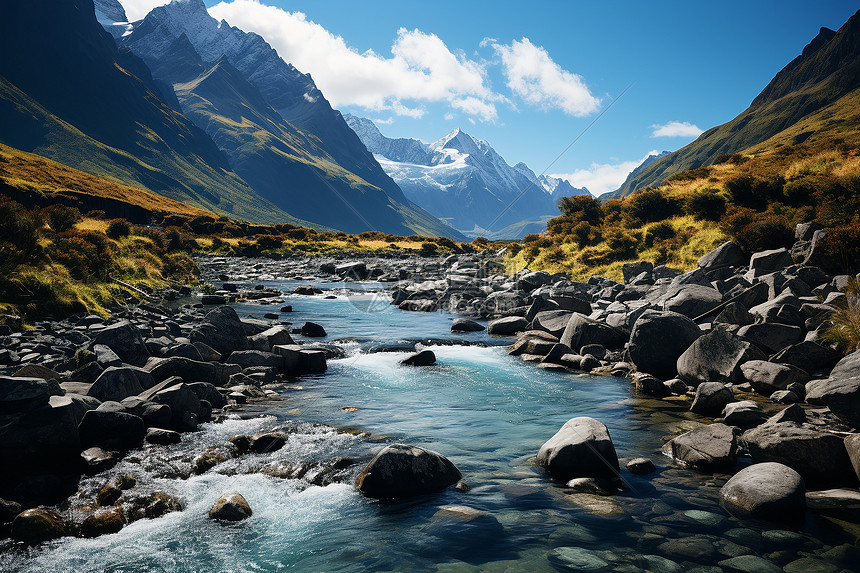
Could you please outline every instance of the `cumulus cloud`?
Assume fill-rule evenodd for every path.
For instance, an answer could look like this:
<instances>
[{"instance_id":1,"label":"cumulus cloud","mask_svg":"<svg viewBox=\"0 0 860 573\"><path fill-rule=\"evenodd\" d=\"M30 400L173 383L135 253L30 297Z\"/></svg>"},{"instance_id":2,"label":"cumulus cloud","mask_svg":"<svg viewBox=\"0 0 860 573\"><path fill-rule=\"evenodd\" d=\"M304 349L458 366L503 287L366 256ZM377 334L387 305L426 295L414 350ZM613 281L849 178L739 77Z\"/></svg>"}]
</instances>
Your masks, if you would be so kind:
<instances>
[{"instance_id":1,"label":"cumulus cloud","mask_svg":"<svg viewBox=\"0 0 860 573\"><path fill-rule=\"evenodd\" d=\"M120 4L123 6L130 23L144 18L149 11L158 6L168 4L170 0L120 0Z\"/></svg>"},{"instance_id":2,"label":"cumulus cloud","mask_svg":"<svg viewBox=\"0 0 860 573\"><path fill-rule=\"evenodd\" d=\"M550 176L566 180L575 187L585 187L595 196L618 189L626 179L630 172L640 165L648 156L660 153L653 149L644 157L638 160L633 160L612 164L600 164L593 162L588 169L580 169L571 173L554 174Z\"/></svg>"},{"instance_id":3,"label":"cumulus cloud","mask_svg":"<svg viewBox=\"0 0 860 573\"><path fill-rule=\"evenodd\" d=\"M688 122L671 121L663 125L655 124L651 126L653 129L652 137L697 137L704 132L697 126Z\"/></svg>"},{"instance_id":4,"label":"cumulus cloud","mask_svg":"<svg viewBox=\"0 0 860 573\"><path fill-rule=\"evenodd\" d=\"M581 76L562 69L549 55L543 47L533 45L528 38L523 38L519 41L514 40L510 45L493 44L494 49L500 57L509 88L526 102L546 108L557 108L572 116L579 117L586 116L596 112L600 107L600 99L592 95Z\"/></svg>"},{"instance_id":5,"label":"cumulus cloud","mask_svg":"<svg viewBox=\"0 0 860 573\"><path fill-rule=\"evenodd\" d=\"M401 28L394 39L390 58L371 51L360 52L347 44L343 37L335 35L299 12L290 12L252 0L233 0L219 3L208 10L211 15L241 29L259 33L277 50L280 56L301 71L312 74L314 81L334 106L354 105L375 111L390 111L398 115L420 117L425 113L420 103L446 102L467 114L473 114L484 120L496 118L495 102L503 99L490 89L483 63L471 60L461 53L455 53L435 34ZM413 105L407 106L403 101L410 101Z\"/></svg>"}]
</instances>

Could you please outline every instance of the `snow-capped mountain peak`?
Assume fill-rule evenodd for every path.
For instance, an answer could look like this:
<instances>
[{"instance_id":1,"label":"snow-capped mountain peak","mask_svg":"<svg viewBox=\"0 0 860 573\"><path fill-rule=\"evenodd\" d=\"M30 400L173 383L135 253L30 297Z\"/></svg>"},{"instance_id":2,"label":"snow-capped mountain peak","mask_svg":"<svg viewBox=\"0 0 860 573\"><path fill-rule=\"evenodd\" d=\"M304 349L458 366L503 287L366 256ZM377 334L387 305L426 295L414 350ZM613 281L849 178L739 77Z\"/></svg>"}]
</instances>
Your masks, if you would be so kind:
<instances>
[{"instance_id":1,"label":"snow-capped mountain peak","mask_svg":"<svg viewBox=\"0 0 860 573\"><path fill-rule=\"evenodd\" d=\"M485 141L476 138L458 128L429 145L415 139L393 139L385 137L371 120L348 115L344 118L369 150L376 156L383 168L400 186L408 197L437 216L447 220L456 228L468 232L478 228L490 233L501 231L504 227L524 221L540 221L557 215L556 201L561 196L587 193L586 189L576 190L566 181L543 176L539 177L523 163L511 166Z\"/></svg>"}]
</instances>

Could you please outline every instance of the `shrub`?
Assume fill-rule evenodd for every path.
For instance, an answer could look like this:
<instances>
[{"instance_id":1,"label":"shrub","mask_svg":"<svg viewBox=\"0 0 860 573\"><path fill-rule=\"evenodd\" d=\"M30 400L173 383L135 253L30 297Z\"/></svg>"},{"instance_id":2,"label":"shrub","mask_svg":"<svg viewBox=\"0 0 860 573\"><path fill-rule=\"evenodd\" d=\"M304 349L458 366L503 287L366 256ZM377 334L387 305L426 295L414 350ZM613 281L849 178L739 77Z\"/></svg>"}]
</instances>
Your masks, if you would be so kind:
<instances>
[{"instance_id":1,"label":"shrub","mask_svg":"<svg viewBox=\"0 0 860 573\"><path fill-rule=\"evenodd\" d=\"M522 240L523 244L527 244L539 241L541 239L541 235L532 233L525 235Z\"/></svg>"},{"instance_id":2,"label":"shrub","mask_svg":"<svg viewBox=\"0 0 860 573\"><path fill-rule=\"evenodd\" d=\"M658 189L646 189L641 192L630 196L622 203L622 213L629 219L646 223L660 221L681 214L680 203L677 199L668 196Z\"/></svg>"},{"instance_id":3,"label":"shrub","mask_svg":"<svg viewBox=\"0 0 860 573\"><path fill-rule=\"evenodd\" d=\"M586 221L582 221L572 229L572 234L578 247L582 248L588 245L592 231L592 226Z\"/></svg>"},{"instance_id":4,"label":"shrub","mask_svg":"<svg viewBox=\"0 0 860 573\"><path fill-rule=\"evenodd\" d=\"M64 232L72 228L81 218L80 212L76 209L61 205L52 205L42 210L42 213L53 231L60 233Z\"/></svg>"},{"instance_id":5,"label":"shrub","mask_svg":"<svg viewBox=\"0 0 860 573\"><path fill-rule=\"evenodd\" d=\"M619 260L633 256L635 254L638 241L636 237L631 234L620 229L611 229L605 232L604 239L611 251L611 260Z\"/></svg>"},{"instance_id":6,"label":"shrub","mask_svg":"<svg viewBox=\"0 0 860 573\"><path fill-rule=\"evenodd\" d=\"M724 197L718 193L716 189L710 188L706 188L695 191L687 197L684 203L684 211L698 220L719 221L725 214L727 205Z\"/></svg>"},{"instance_id":7,"label":"shrub","mask_svg":"<svg viewBox=\"0 0 860 573\"><path fill-rule=\"evenodd\" d=\"M484 237L480 236L473 239L472 244L476 245L477 246L484 246L488 244L489 240Z\"/></svg>"},{"instance_id":8,"label":"shrub","mask_svg":"<svg viewBox=\"0 0 860 573\"><path fill-rule=\"evenodd\" d=\"M435 243L429 242L423 242L420 249L420 253L425 256L432 256L438 254L438 247Z\"/></svg>"},{"instance_id":9,"label":"shrub","mask_svg":"<svg viewBox=\"0 0 860 573\"><path fill-rule=\"evenodd\" d=\"M705 166L676 173L667 178L667 181L690 181L705 178L710 174L710 168Z\"/></svg>"},{"instance_id":10,"label":"shrub","mask_svg":"<svg viewBox=\"0 0 860 573\"><path fill-rule=\"evenodd\" d=\"M825 235L821 240L822 253L836 264L836 268L826 269L831 272L853 273L860 269L860 224L853 223L828 229Z\"/></svg>"},{"instance_id":11,"label":"shrub","mask_svg":"<svg viewBox=\"0 0 860 573\"><path fill-rule=\"evenodd\" d=\"M749 158L737 153L732 154L721 154L715 159L713 163L714 165L721 164L732 164L739 165L744 163L749 160Z\"/></svg>"},{"instance_id":12,"label":"shrub","mask_svg":"<svg viewBox=\"0 0 860 573\"><path fill-rule=\"evenodd\" d=\"M258 239L256 241L258 247L263 250L268 250L277 249L283 246L283 242L280 237L272 235L263 235L256 238Z\"/></svg>"},{"instance_id":13,"label":"shrub","mask_svg":"<svg viewBox=\"0 0 860 573\"><path fill-rule=\"evenodd\" d=\"M19 203L12 201L0 201L0 274L0 279L4 278L19 265L25 263L32 263L41 258L42 250L39 245L37 229L42 225L38 217L24 209Z\"/></svg>"},{"instance_id":14,"label":"shrub","mask_svg":"<svg viewBox=\"0 0 860 573\"><path fill-rule=\"evenodd\" d=\"M309 229L305 228L295 228L288 231L287 235L290 239L299 240L304 240L307 238Z\"/></svg>"},{"instance_id":15,"label":"shrub","mask_svg":"<svg viewBox=\"0 0 860 573\"><path fill-rule=\"evenodd\" d=\"M602 212L599 200L590 195L577 195L569 197L562 197L558 203L558 207L562 214L575 223L581 221L586 221L591 224L596 225L600 223Z\"/></svg>"},{"instance_id":16,"label":"shrub","mask_svg":"<svg viewBox=\"0 0 860 573\"><path fill-rule=\"evenodd\" d=\"M113 219L108 225L106 229L106 235L113 239L118 239L129 235L131 231L131 227L127 220L121 219Z\"/></svg>"},{"instance_id":17,"label":"shrub","mask_svg":"<svg viewBox=\"0 0 860 573\"><path fill-rule=\"evenodd\" d=\"M783 216L764 215L756 218L747 224L740 227L733 237L734 242L746 253L750 253L790 246L794 241L794 230Z\"/></svg>"},{"instance_id":18,"label":"shrub","mask_svg":"<svg viewBox=\"0 0 860 573\"><path fill-rule=\"evenodd\" d=\"M46 252L53 262L63 265L74 278L87 282L106 279L113 264L110 244L103 235L88 231L81 232L75 231L69 231L57 236Z\"/></svg>"},{"instance_id":19,"label":"shrub","mask_svg":"<svg viewBox=\"0 0 860 573\"><path fill-rule=\"evenodd\" d=\"M766 179L759 179L749 175L743 175L727 180L724 187L732 200L737 206L751 208L761 211L767 208L769 203L784 199L783 189L786 181L781 177Z\"/></svg>"}]
</instances>

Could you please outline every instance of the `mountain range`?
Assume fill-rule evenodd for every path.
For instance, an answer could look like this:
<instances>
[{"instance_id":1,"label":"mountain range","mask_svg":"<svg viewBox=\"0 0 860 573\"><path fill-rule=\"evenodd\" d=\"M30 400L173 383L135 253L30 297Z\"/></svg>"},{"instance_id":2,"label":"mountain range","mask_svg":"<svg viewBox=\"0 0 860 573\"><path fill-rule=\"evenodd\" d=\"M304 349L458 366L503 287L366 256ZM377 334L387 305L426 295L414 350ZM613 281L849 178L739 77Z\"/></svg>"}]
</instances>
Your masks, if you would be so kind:
<instances>
[{"instance_id":1,"label":"mountain range","mask_svg":"<svg viewBox=\"0 0 860 573\"><path fill-rule=\"evenodd\" d=\"M803 49L802 53L781 70L743 112L729 122L706 131L692 143L631 174L618 190L601 196L602 200L621 198L644 188L658 185L676 173L712 164L720 155L736 153L755 153L804 142L825 139L860 139L860 30L860 10L837 31L821 28L819 34Z\"/></svg>"},{"instance_id":2,"label":"mountain range","mask_svg":"<svg viewBox=\"0 0 860 573\"><path fill-rule=\"evenodd\" d=\"M544 231L546 220L558 214L557 203L559 197L589 193L586 188L576 189L565 180L535 174L524 162L511 166L486 142L457 129L437 141L428 144L414 138L386 138L371 120L346 114L345 120L409 199L469 236L484 236L490 238L520 238L527 233Z\"/></svg>"},{"instance_id":3,"label":"mountain range","mask_svg":"<svg viewBox=\"0 0 860 573\"><path fill-rule=\"evenodd\" d=\"M406 235L415 233L465 239L460 233L408 200L307 76L285 62L260 36L242 31L210 17L202 0L178 0L153 10L141 21L129 23L117 0L69 0L62 2L11 0L0 5L0 49L11 55L0 62L0 142L16 149L37 154L115 182L147 190L217 213L257 222L285 222L353 232L375 230Z\"/></svg>"}]
</instances>

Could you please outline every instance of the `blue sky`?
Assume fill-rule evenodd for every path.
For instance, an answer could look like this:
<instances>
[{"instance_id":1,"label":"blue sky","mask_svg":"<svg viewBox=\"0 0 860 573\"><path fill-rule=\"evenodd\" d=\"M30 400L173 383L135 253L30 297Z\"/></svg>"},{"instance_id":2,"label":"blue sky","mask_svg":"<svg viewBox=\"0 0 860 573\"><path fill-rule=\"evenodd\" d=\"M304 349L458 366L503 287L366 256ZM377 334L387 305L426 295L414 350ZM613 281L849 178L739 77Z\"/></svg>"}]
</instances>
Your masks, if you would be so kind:
<instances>
[{"instance_id":1,"label":"blue sky","mask_svg":"<svg viewBox=\"0 0 860 573\"><path fill-rule=\"evenodd\" d=\"M248 31L261 33L285 59L312 76L337 109L377 120L384 135L434 141L457 127L490 143L510 164L525 161L536 173L568 174L572 182L598 192L615 189L626 173L653 150L674 150L695 139L696 127L703 130L728 121L743 110L779 70L799 53L823 25L836 30L860 7L860 3L840 1L622 2L531 1L471 2L440 0L432 2L317 0L231 0L224 2L205 1L212 14ZM132 20L162 0L121 0ZM576 143L555 163L550 163L578 136ZM683 134L656 137L654 133Z\"/></svg>"}]
</instances>

